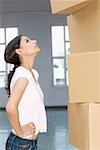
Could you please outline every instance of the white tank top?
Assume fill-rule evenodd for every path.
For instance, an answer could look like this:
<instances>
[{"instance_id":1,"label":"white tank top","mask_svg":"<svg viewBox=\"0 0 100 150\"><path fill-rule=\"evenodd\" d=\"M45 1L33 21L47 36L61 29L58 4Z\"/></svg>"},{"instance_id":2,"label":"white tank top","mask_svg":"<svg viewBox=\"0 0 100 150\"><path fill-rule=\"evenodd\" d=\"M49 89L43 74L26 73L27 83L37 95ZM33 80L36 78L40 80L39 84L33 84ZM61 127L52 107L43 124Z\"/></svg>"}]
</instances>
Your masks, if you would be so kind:
<instances>
[{"instance_id":1,"label":"white tank top","mask_svg":"<svg viewBox=\"0 0 100 150\"><path fill-rule=\"evenodd\" d=\"M29 80L29 82L23 94L19 103L18 109L19 113L19 120L21 125L24 125L30 122L33 122L35 124L36 128L36 133L34 134L38 134L40 132L47 132L47 124L46 113L44 103L44 95L41 88L39 83L38 81L39 73L34 69L32 69L32 71L35 77L36 81L35 81L31 72L27 69L21 66L17 67L19 68L16 68L15 72L12 78L10 86L11 94L15 83L19 78L23 77ZM13 130L15 133L14 129Z\"/></svg>"}]
</instances>

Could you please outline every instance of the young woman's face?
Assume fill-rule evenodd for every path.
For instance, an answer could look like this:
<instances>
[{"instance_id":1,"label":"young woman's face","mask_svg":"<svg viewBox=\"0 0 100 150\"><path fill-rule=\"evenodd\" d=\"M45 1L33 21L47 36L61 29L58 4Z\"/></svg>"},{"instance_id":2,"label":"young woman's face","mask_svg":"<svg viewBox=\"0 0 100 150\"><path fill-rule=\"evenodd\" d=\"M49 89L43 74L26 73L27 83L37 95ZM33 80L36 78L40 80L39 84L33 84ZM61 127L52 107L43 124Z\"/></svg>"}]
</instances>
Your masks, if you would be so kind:
<instances>
[{"instance_id":1,"label":"young woman's face","mask_svg":"<svg viewBox=\"0 0 100 150\"><path fill-rule=\"evenodd\" d=\"M36 40L32 40L28 37L26 36L22 36L21 38L20 47L22 51L23 54L26 55L32 55L39 52L40 50L39 46L38 45Z\"/></svg>"}]
</instances>

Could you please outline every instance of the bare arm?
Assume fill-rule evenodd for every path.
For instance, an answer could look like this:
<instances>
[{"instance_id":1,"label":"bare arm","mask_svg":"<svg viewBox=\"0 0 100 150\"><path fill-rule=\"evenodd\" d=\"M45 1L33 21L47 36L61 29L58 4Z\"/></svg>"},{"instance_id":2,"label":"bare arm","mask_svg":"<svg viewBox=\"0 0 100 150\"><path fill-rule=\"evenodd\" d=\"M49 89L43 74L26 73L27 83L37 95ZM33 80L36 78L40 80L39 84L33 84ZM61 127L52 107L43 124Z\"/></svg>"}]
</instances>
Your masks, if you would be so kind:
<instances>
[{"instance_id":1,"label":"bare arm","mask_svg":"<svg viewBox=\"0 0 100 150\"><path fill-rule=\"evenodd\" d=\"M19 117L18 106L21 98L26 88L29 81L28 80L24 78L21 78L17 80L14 87L11 95L6 106L6 110L8 115L8 118L11 124L11 125L15 131L17 135L21 137L25 136L25 132L24 134L23 129L21 126L19 121ZM32 133L32 128L31 125L29 129L28 127L28 132L29 134Z\"/></svg>"}]
</instances>

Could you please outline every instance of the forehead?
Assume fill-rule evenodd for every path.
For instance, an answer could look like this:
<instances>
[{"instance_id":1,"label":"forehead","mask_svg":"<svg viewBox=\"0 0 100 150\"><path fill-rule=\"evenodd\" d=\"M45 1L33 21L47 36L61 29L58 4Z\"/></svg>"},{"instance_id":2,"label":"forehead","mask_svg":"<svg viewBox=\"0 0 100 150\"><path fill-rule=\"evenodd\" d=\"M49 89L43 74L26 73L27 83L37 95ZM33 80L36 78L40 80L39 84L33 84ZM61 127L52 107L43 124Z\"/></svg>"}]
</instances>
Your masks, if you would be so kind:
<instances>
[{"instance_id":1,"label":"forehead","mask_svg":"<svg viewBox=\"0 0 100 150\"><path fill-rule=\"evenodd\" d=\"M21 42L23 42L28 38L30 37L27 36L22 36L21 38Z\"/></svg>"},{"instance_id":2,"label":"forehead","mask_svg":"<svg viewBox=\"0 0 100 150\"><path fill-rule=\"evenodd\" d=\"M26 36L21 36L20 46L23 46L24 45L26 40L28 37Z\"/></svg>"}]
</instances>

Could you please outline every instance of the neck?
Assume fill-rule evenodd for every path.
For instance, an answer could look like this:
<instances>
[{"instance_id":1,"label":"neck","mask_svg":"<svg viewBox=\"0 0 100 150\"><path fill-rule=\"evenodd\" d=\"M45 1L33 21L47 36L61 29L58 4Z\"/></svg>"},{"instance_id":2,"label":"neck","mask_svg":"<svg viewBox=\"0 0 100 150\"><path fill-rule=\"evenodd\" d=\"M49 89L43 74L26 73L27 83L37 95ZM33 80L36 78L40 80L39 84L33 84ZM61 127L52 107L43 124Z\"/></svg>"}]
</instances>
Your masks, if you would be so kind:
<instances>
[{"instance_id":1,"label":"neck","mask_svg":"<svg viewBox=\"0 0 100 150\"><path fill-rule=\"evenodd\" d=\"M22 66L29 70L30 72L32 69L35 61L35 57L37 56L35 56L30 58L29 57L24 59L22 63L21 62L21 66Z\"/></svg>"}]
</instances>

